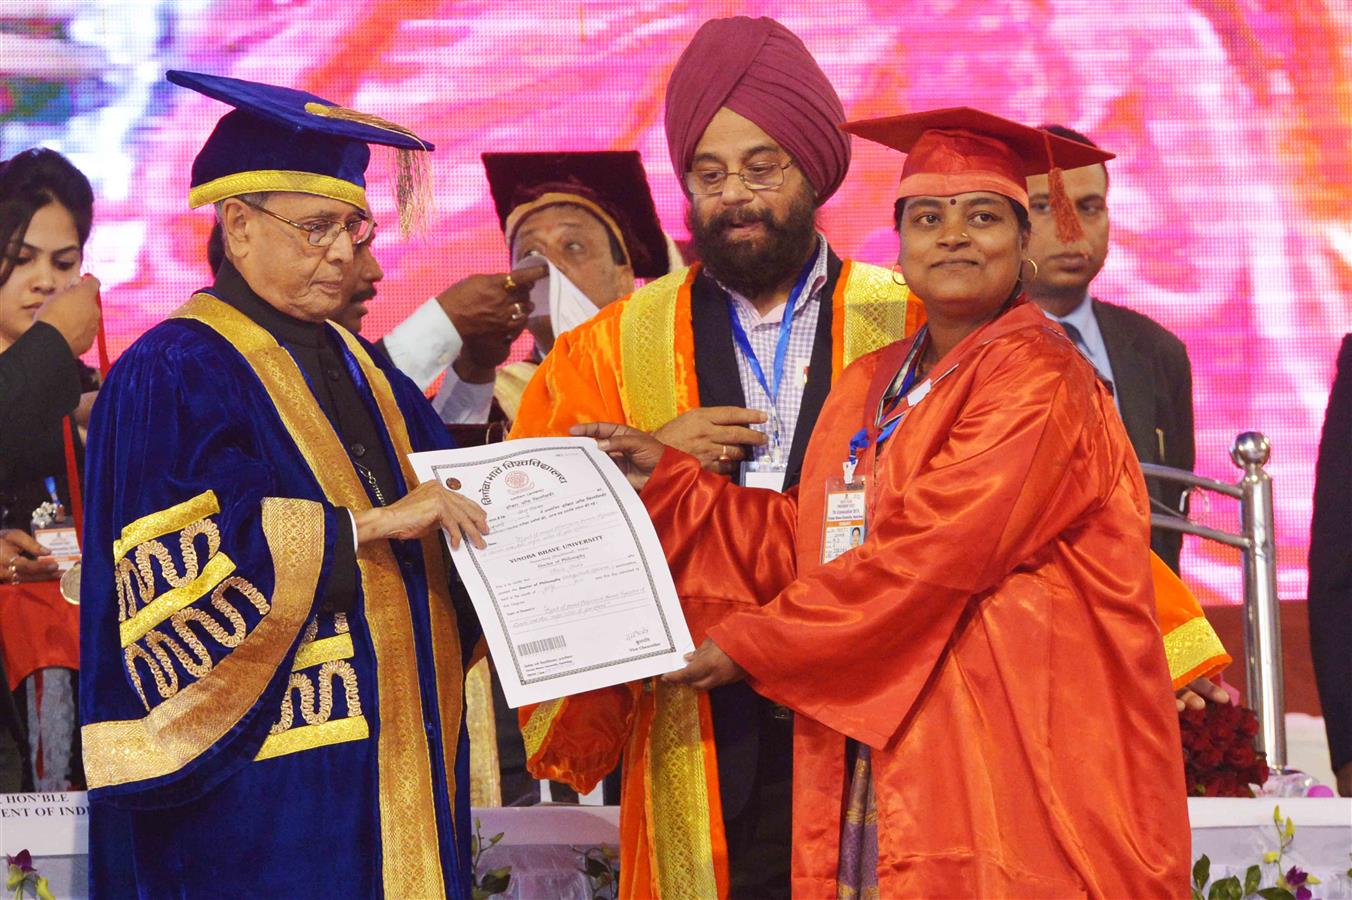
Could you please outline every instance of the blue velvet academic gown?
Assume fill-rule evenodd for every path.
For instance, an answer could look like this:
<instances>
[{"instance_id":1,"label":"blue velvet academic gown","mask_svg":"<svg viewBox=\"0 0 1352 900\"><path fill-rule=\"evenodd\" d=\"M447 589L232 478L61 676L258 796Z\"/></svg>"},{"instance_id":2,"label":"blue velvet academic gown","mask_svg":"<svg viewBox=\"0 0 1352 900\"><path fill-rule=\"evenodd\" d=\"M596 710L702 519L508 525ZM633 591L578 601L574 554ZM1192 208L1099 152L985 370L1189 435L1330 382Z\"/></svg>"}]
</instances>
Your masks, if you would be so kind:
<instances>
[{"instance_id":1,"label":"blue velvet academic gown","mask_svg":"<svg viewBox=\"0 0 1352 900\"><path fill-rule=\"evenodd\" d=\"M350 510L369 508L374 500L291 351L237 308L201 293L171 318L145 334L115 364L93 413L89 436L82 618L82 731L91 802L91 889L96 896L189 897L465 897L469 896L468 747L463 718L463 671L479 632L470 614L457 615L439 536L418 541L371 541L352 553ZM328 334L378 429L399 496L413 480L403 454L447 446L446 432L414 384L356 338L336 328ZM333 603L331 586L344 579L353 586L347 603Z\"/></svg>"}]
</instances>

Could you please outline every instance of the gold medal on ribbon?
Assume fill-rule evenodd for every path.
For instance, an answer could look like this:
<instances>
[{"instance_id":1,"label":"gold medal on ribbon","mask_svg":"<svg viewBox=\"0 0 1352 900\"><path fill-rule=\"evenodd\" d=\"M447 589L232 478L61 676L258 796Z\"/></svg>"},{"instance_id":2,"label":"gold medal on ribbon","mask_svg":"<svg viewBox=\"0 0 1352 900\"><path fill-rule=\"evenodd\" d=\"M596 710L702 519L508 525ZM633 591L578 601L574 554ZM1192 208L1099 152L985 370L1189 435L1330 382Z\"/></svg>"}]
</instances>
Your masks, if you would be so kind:
<instances>
[{"instance_id":1,"label":"gold medal on ribbon","mask_svg":"<svg viewBox=\"0 0 1352 900\"><path fill-rule=\"evenodd\" d=\"M60 578L60 591L63 597L70 603L74 605L80 605L81 569L81 564L78 560Z\"/></svg>"}]
</instances>

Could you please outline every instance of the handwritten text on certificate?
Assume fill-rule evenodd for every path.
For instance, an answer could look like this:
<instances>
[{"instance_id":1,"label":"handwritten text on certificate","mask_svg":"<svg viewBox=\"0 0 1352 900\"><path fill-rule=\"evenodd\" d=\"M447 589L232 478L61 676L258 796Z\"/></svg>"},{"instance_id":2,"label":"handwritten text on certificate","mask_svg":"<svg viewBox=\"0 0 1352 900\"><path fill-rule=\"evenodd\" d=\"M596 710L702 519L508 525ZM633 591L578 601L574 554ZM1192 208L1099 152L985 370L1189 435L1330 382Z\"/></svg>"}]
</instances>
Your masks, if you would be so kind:
<instances>
[{"instance_id":1,"label":"handwritten text on certificate","mask_svg":"<svg viewBox=\"0 0 1352 900\"><path fill-rule=\"evenodd\" d=\"M481 504L488 515L487 550L465 542L451 555L478 613L508 704L514 707L653 676L681 668L693 645L657 535L639 498L609 458L588 438L523 439L480 447L416 453L409 458L420 481L435 480Z\"/></svg>"}]
</instances>

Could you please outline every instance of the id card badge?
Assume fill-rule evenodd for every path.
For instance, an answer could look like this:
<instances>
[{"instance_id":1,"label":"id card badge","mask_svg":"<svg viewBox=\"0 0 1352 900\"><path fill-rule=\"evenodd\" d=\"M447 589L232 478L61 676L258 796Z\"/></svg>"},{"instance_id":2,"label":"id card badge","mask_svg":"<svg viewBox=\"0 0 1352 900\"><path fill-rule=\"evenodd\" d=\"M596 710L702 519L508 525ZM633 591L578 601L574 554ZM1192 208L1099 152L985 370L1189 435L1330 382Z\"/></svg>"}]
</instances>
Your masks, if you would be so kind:
<instances>
[{"instance_id":1,"label":"id card badge","mask_svg":"<svg viewBox=\"0 0 1352 900\"><path fill-rule=\"evenodd\" d=\"M783 492L787 469L785 464L764 459L742 463L741 484L744 487L769 489L779 493Z\"/></svg>"},{"instance_id":2,"label":"id card badge","mask_svg":"<svg viewBox=\"0 0 1352 900\"><path fill-rule=\"evenodd\" d=\"M830 478L826 481L821 562L826 564L863 543L867 534L866 487L864 476L854 476L852 471L849 481L839 476Z\"/></svg>"},{"instance_id":3,"label":"id card badge","mask_svg":"<svg viewBox=\"0 0 1352 900\"><path fill-rule=\"evenodd\" d=\"M58 564L60 572L65 573L80 560L80 550L77 533L74 527L68 526L52 526L54 527L34 528L33 538L48 549Z\"/></svg>"}]
</instances>

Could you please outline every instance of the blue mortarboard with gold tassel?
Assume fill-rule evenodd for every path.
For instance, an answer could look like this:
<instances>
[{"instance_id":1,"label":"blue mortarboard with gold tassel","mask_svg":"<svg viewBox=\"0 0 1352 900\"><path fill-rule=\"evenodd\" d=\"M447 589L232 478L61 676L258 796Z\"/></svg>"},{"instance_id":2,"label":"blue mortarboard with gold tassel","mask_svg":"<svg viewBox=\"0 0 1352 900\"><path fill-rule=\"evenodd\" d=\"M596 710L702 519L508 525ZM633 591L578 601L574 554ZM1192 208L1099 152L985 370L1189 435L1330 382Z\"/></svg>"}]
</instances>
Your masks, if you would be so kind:
<instances>
[{"instance_id":1,"label":"blue mortarboard with gold tassel","mask_svg":"<svg viewBox=\"0 0 1352 900\"><path fill-rule=\"evenodd\" d=\"M246 193L284 191L313 194L347 202L365 211L369 210L365 192L365 173L370 157L369 144L395 147L398 171L395 189L403 232L424 221L431 201L425 153L434 147L416 136L412 131L380 117L341 107L305 91L221 76L169 70L167 79L236 108L222 117L193 162L189 202L192 209Z\"/></svg>"}]
</instances>

